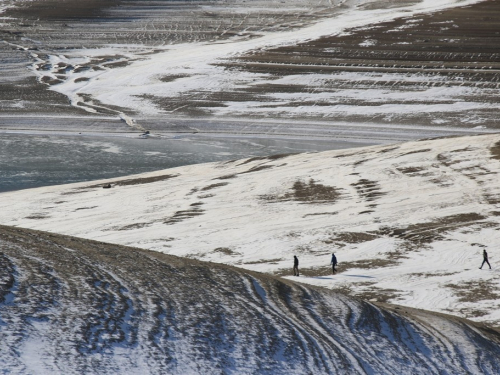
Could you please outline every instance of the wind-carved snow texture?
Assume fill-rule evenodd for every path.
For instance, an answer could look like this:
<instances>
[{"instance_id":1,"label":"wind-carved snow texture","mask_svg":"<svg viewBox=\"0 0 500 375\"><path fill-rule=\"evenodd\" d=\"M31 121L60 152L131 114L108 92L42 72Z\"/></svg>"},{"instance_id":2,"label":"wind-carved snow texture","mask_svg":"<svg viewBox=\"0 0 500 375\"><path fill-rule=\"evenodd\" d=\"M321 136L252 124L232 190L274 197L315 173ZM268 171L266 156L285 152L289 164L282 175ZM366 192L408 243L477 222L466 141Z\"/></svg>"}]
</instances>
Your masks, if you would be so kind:
<instances>
[{"instance_id":1,"label":"wind-carved snow texture","mask_svg":"<svg viewBox=\"0 0 500 375\"><path fill-rule=\"evenodd\" d=\"M1 224L42 230L153 250L179 256L226 264L291 278L293 254L300 258L300 277L293 280L337 290L372 301L392 303L451 314L500 327L500 281L498 244L500 240L500 190L498 183L500 168L500 135L457 137L318 153L286 154L188 166L128 177L4 193L0 194ZM480 270L483 248L489 253L492 271L487 266ZM333 275L329 264L332 251L339 260L337 275Z\"/></svg>"},{"instance_id":2,"label":"wind-carved snow texture","mask_svg":"<svg viewBox=\"0 0 500 375\"><path fill-rule=\"evenodd\" d=\"M232 267L194 261L143 250L17 228L1 226L0 231L0 364L4 373L68 374L95 373L118 374L128 373L177 374L302 374L306 373L393 374L499 374L500 334L465 320L408 309L391 310L326 290L303 286L287 281Z\"/></svg>"}]
</instances>

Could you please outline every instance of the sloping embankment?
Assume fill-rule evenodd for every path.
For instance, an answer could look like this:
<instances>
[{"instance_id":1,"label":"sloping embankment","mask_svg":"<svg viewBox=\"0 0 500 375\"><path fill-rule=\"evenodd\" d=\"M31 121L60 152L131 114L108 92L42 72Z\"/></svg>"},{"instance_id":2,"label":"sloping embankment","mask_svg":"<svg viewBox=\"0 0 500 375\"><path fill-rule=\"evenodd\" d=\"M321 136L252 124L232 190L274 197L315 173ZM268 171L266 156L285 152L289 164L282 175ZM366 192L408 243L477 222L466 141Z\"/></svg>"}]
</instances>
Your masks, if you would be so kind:
<instances>
[{"instance_id":1,"label":"sloping embankment","mask_svg":"<svg viewBox=\"0 0 500 375\"><path fill-rule=\"evenodd\" d=\"M0 365L3 370L18 373L205 373L369 373L402 374L472 373L499 374L500 335L472 323L448 317L406 310L392 311L333 292L298 285L275 278L226 266L183 259L154 252L17 228L0 226Z\"/></svg>"}]
</instances>

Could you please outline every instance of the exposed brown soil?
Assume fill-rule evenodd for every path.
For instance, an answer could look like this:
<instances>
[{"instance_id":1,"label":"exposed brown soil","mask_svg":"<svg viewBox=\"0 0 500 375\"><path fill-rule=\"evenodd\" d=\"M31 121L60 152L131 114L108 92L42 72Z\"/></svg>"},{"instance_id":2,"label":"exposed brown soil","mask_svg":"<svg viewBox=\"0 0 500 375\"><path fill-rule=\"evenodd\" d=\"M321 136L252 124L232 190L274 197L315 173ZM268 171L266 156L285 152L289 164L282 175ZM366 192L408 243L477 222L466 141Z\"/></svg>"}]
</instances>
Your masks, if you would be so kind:
<instances>
[{"instance_id":1,"label":"exposed brown soil","mask_svg":"<svg viewBox=\"0 0 500 375\"><path fill-rule=\"evenodd\" d=\"M23 114L27 109L42 113L61 114L76 113L82 115L87 114L83 110L72 107L68 99L65 95L52 91L47 90L47 85L37 82L36 78L32 77L28 77L12 82L4 82L0 77L0 112L16 114ZM2 49L7 48L0 43L0 58L4 57L2 53ZM5 56L6 60L10 57Z\"/></svg>"},{"instance_id":2,"label":"exposed brown soil","mask_svg":"<svg viewBox=\"0 0 500 375\"><path fill-rule=\"evenodd\" d=\"M259 165L261 166L257 166L253 167L246 171L238 173L239 174L244 174L256 172L267 169L273 168L275 166L271 165Z\"/></svg>"},{"instance_id":3,"label":"exposed brown soil","mask_svg":"<svg viewBox=\"0 0 500 375\"><path fill-rule=\"evenodd\" d=\"M229 248L225 247L219 247L213 250L213 252L217 253L221 253L225 255L234 256L242 255L239 253L234 251Z\"/></svg>"},{"instance_id":4,"label":"exposed brown soil","mask_svg":"<svg viewBox=\"0 0 500 375\"><path fill-rule=\"evenodd\" d=\"M339 213L337 212L320 212L316 213L310 213L302 216L305 218L305 217L314 216L319 216L328 215L326 216L332 215L336 215Z\"/></svg>"},{"instance_id":5,"label":"exposed brown soil","mask_svg":"<svg viewBox=\"0 0 500 375\"><path fill-rule=\"evenodd\" d=\"M85 210L88 210L93 209L99 207L97 206L90 206L88 207L83 207L77 208L73 211Z\"/></svg>"},{"instance_id":6,"label":"exposed brown soil","mask_svg":"<svg viewBox=\"0 0 500 375\"><path fill-rule=\"evenodd\" d=\"M328 100L312 98L283 101L274 94L297 93L332 93L347 89L373 89L391 92L420 92L429 87L472 87L476 93L462 99L477 103L487 103L498 106L500 99L495 93L500 86L500 38L496 21L499 17L500 7L497 1L484 1L470 6L417 16L414 20L403 18L380 24L350 30L341 36L326 37L296 45L257 51L219 63L228 69L263 73L268 77L261 82L242 82L237 88L219 91L198 90L170 97L142 96L160 109L180 118L210 117L230 102L253 102L270 109L272 113L263 111L265 117L309 119L334 121L433 125L437 122L453 126L470 126L464 119L465 112L433 113L422 111L400 115L376 114L368 116L356 113L335 113L334 117L316 112L295 114L291 109L308 105L327 108L331 106L377 106L385 104L413 104L393 99L383 102L355 98ZM263 30L284 30L302 26L335 10L322 8L279 15L233 13L230 17L196 8L204 2L166 2L154 3L123 0L41 0L19 4L20 8L8 10L8 15L18 19L1 32L5 40L14 45L21 44L32 50L42 49L36 54L45 62L37 63L39 73L51 70L45 55L63 53L66 48L94 47L111 43L136 43L153 46L182 42L209 42ZM108 61L96 60L78 67L61 65L52 71L57 77L46 75L40 81L25 85L26 71L18 66L0 67L0 75L10 79L0 82L0 97L6 97L0 108L11 113L74 113L90 115L80 108L71 108L68 98L46 89L71 77L67 71L95 70L122 67L130 63L122 56L110 56ZM275 80L295 74L322 73L333 77L312 88L301 83L284 84ZM0 59L15 59L27 66L34 61L27 51L16 51L14 47L2 44L0 48ZM109 106L82 96L82 106L88 106L102 114L112 115L119 111L131 114L129 109ZM474 112L474 116L490 128L500 128L495 109L483 108ZM339 78L342 72L383 74L384 79L376 80ZM120 12L119 3L131 8L138 25L152 25L138 28ZM160 76L159 81L168 82L189 77L188 73ZM401 2L378 2L371 3L373 7L401 6ZM251 112L235 115L259 119L263 114ZM401 78L400 74L419 75L418 82ZM150 19L152 7L159 10L157 19ZM31 39L41 40L42 44L30 43ZM415 104L433 104L421 100Z\"/></svg>"},{"instance_id":7,"label":"exposed brown soil","mask_svg":"<svg viewBox=\"0 0 500 375\"><path fill-rule=\"evenodd\" d=\"M144 223L137 223L131 224L117 228L113 228L113 230L123 231L127 230L140 229L148 226L152 224L153 223L142 222Z\"/></svg>"},{"instance_id":8,"label":"exposed brown soil","mask_svg":"<svg viewBox=\"0 0 500 375\"><path fill-rule=\"evenodd\" d=\"M497 284L490 281L484 280L475 281L463 282L459 284L448 284L445 286L454 290L456 295L459 296L459 302L476 302L484 300L496 300L500 299L500 294L497 288Z\"/></svg>"},{"instance_id":9,"label":"exposed brown soil","mask_svg":"<svg viewBox=\"0 0 500 375\"><path fill-rule=\"evenodd\" d=\"M340 233L336 233L328 239L323 241L326 243L333 243L338 242L352 244L357 244L365 242L371 241L380 237L379 235L365 232L344 232Z\"/></svg>"},{"instance_id":10,"label":"exposed brown soil","mask_svg":"<svg viewBox=\"0 0 500 375\"><path fill-rule=\"evenodd\" d=\"M302 203L308 203L321 204L334 203L340 196L339 189L334 187L321 184L310 178L309 182L304 182L299 180L294 183L292 187L292 191L281 195L273 195L261 196L261 199L271 202L277 202L294 201Z\"/></svg>"},{"instance_id":11,"label":"exposed brown soil","mask_svg":"<svg viewBox=\"0 0 500 375\"><path fill-rule=\"evenodd\" d=\"M212 184L204 187L199 190L201 191L205 191L214 189L220 187L228 185L228 183L226 182L222 182L220 183Z\"/></svg>"},{"instance_id":12,"label":"exposed brown soil","mask_svg":"<svg viewBox=\"0 0 500 375\"><path fill-rule=\"evenodd\" d=\"M231 179L238 177L237 176L236 174L232 174L230 175L225 175L214 179L222 180Z\"/></svg>"},{"instance_id":13,"label":"exposed brown soil","mask_svg":"<svg viewBox=\"0 0 500 375\"><path fill-rule=\"evenodd\" d=\"M425 171L425 168L421 167L402 167L398 168L395 168L402 173L410 175L424 171Z\"/></svg>"},{"instance_id":14,"label":"exposed brown soil","mask_svg":"<svg viewBox=\"0 0 500 375\"><path fill-rule=\"evenodd\" d=\"M352 88L377 88L391 90L422 91L421 84L390 77L395 73L441 76L443 80L433 81L432 86L464 86L498 89L500 82L500 35L497 21L500 17L500 4L496 1L485 1L470 6L446 10L430 14L417 15L415 22L408 23L406 18L351 30L341 36L326 37L295 45L253 52L233 62L227 62L225 66L251 72L271 74L277 78L297 74L331 74L333 79L313 89L328 92ZM270 81L244 90L255 95L254 102L264 95L282 92L307 92L311 87L306 88L299 84L285 86ZM337 79L334 75L340 72L367 72L384 74L387 79L376 82ZM418 117L398 118L399 123L431 123L433 115L421 112ZM312 104L326 106L334 104L359 105L380 105L380 103L362 102L330 103L318 101ZM498 97L486 93L480 98L466 98L484 102L499 103ZM481 116L491 127L500 125L486 109ZM450 113L447 119L453 126L460 122L460 118ZM376 115L372 120L386 122L385 117ZM306 105L303 101L299 103L289 102L286 106ZM355 121L357 116L345 116L346 121ZM363 45L367 41L371 41L370 45ZM378 1L375 6L383 6Z\"/></svg>"},{"instance_id":15,"label":"exposed brown soil","mask_svg":"<svg viewBox=\"0 0 500 375\"><path fill-rule=\"evenodd\" d=\"M426 153L431 151L431 149L423 149L419 150L415 150L401 154L400 156L405 156L414 154L419 153Z\"/></svg>"},{"instance_id":16,"label":"exposed brown soil","mask_svg":"<svg viewBox=\"0 0 500 375\"><path fill-rule=\"evenodd\" d=\"M279 262L283 261L285 259L279 258L275 258L273 259L269 259L254 261L248 261L243 263L246 264L261 264L265 263L272 264L276 264Z\"/></svg>"},{"instance_id":17,"label":"exposed brown soil","mask_svg":"<svg viewBox=\"0 0 500 375\"><path fill-rule=\"evenodd\" d=\"M490 148L490 149L492 156L493 159L500 160L500 142L496 142L494 146Z\"/></svg>"},{"instance_id":18,"label":"exposed brown soil","mask_svg":"<svg viewBox=\"0 0 500 375\"><path fill-rule=\"evenodd\" d=\"M150 177L135 178L112 181L108 183L87 186L79 188L81 190L85 190L97 188L101 188L109 184L112 186L126 186L146 184L153 183L166 180L177 177L178 175L167 174L167 175L154 176Z\"/></svg>"},{"instance_id":19,"label":"exposed brown soil","mask_svg":"<svg viewBox=\"0 0 500 375\"><path fill-rule=\"evenodd\" d=\"M33 215L27 216L26 219L37 220L45 219L49 217L50 216L45 215L41 215L35 214Z\"/></svg>"},{"instance_id":20,"label":"exposed brown soil","mask_svg":"<svg viewBox=\"0 0 500 375\"><path fill-rule=\"evenodd\" d=\"M399 295L399 291L392 289L374 288L370 290L364 290L360 292L354 293L355 296L364 300L380 303L387 303L390 301L394 301Z\"/></svg>"},{"instance_id":21,"label":"exposed brown soil","mask_svg":"<svg viewBox=\"0 0 500 375\"><path fill-rule=\"evenodd\" d=\"M498 31L498 19L500 19L500 5L495 1L485 1L474 5L446 10L420 16L414 26L408 27L405 17L370 27L361 27L341 36L327 37L293 46L282 47L246 56L242 60L250 62L289 62L288 56L293 55L293 60L296 64L311 63L337 66L340 62L348 66L372 66L374 71L378 70L376 64L381 67L386 67L388 63L396 68L417 66L423 69L433 67L454 66L476 66L486 63L500 68L500 35ZM376 45L366 48L359 45L366 40L377 40ZM452 20L455 27L446 27Z\"/></svg>"},{"instance_id":22,"label":"exposed brown soil","mask_svg":"<svg viewBox=\"0 0 500 375\"><path fill-rule=\"evenodd\" d=\"M392 259L365 259L367 260L362 260L350 262L342 262L339 266L339 270L341 266L342 271L348 270L352 268L366 269L381 268L395 266L399 264L399 262Z\"/></svg>"},{"instance_id":23,"label":"exposed brown soil","mask_svg":"<svg viewBox=\"0 0 500 375\"><path fill-rule=\"evenodd\" d=\"M336 266L337 273L349 271L351 269L368 269L389 267L398 265L399 261L392 259L367 259L363 260L350 262L341 262ZM310 277L316 277L332 275L332 268L329 264L325 266L310 268L299 267L300 274ZM293 274L291 267L290 270L286 269L283 269L273 273L278 276L285 276ZM330 252L325 254L321 254L321 256L325 256L325 259L329 259ZM294 251L299 254L300 250L295 249Z\"/></svg>"},{"instance_id":24,"label":"exposed brown soil","mask_svg":"<svg viewBox=\"0 0 500 375\"><path fill-rule=\"evenodd\" d=\"M288 153L284 154L280 154L272 155L268 156L254 157L248 159L237 165L242 165L250 163L255 161L268 160L272 161L273 160L277 160L285 158L289 156L296 155L296 153Z\"/></svg>"},{"instance_id":25,"label":"exposed brown soil","mask_svg":"<svg viewBox=\"0 0 500 375\"><path fill-rule=\"evenodd\" d=\"M367 179L362 179L357 182L352 184L355 188L360 197L364 199L367 202L372 202L378 199L387 193L381 191L380 185L376 181L372 181ZM373 208L377 205L373 204L369 207Z\"/></svg>"},{"instance_id":26,"label":"exposed brown soil","mask_svg":"<svg viewBox=\"0 0 500 375\"><path fill-rule=\"evenodd\" d=\"M173 216L164 221L164 224L173 225L188 219L203 215L204 211L203 209L199 208L199 206L192 206L192 208L175 212Z\"/></svg>"},{"instance_id":27,"label":"exposed brown soil","mask_svg":"<svg viewBox=\"0 0 500 375\"><path fill-rule=\"evenodd\" d=\"M466 214L462 214L449 216L440 218L433 222L415 224L402 228L388 228L382 229L379 233L383 235L387 235L406 240L411 242L423 244L445 239L444 235L448 232L463 227L469 227L474 224L483 224L486 217L476 213L470 213Z\"/></svg>"},{"instance_id":28,"label":"exposed brown soil","mask_svg":"<svg viewBox=\"0 0 500 375\"><path fill-rule=\"evenodd\" d=\"M43 19L52 20L78 19L98 17L104 14L105 10L109 8L120 4L120 0L39 0L29 2L18 8L8 9L6 13L11 16L33 20Z\"/></svg>"}]
</instances>

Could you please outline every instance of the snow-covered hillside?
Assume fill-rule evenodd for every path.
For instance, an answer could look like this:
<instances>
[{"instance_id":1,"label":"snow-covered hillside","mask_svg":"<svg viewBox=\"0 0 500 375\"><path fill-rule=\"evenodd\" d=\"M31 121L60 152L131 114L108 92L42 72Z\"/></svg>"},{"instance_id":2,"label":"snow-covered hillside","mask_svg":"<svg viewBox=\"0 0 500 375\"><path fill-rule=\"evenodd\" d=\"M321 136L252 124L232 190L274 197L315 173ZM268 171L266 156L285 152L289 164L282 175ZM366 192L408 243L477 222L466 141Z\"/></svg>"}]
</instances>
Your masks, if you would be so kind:
<instances>
[{"instance_id":1,"label":"snow-covered hillside","mask_svg":"<svg viewBox=\"0 0 500 375\"><path fill-rule=\"evenodd\" d=\"M235 268L173 257L153 252L16 228L0 227L0 366L3 373L50 374L304 374L496 374L499 374L500 334L467 321L410 309L388 309L339 294Z\"/></svg>"},{"instance_id":2,"label":"snow-covered hillside","mask_svg":"<svg viewBox=\"0 0 500 375\"><path fill-rule=\"evenodd\" d=\"M112 180L51 187L0 194L0 224L30 228L148 249L184 257L228 264L265 273L288 276L292 273L293 255L299 256L301 276L293 280L339 290L371 300L449 313L500 326L500 250L500 189L498 182L500 167L500 135L439 139L358 149L293 155L281 155L183 167ZM480 269L483 248L488 251L493 269ZM339 260L339 274L331 275L329 264L332 251ZM112 188L102 189L109 182Z\"/></svg>"}]
</instances>

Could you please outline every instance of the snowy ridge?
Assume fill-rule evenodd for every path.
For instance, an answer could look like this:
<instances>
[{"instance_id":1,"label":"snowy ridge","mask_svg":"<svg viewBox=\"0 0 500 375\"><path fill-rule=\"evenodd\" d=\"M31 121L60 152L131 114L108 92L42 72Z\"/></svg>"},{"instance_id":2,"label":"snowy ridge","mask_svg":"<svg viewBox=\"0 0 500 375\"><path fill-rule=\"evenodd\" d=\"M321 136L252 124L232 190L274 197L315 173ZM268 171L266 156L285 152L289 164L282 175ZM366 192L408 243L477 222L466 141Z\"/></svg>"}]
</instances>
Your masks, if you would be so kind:
<instances>
[{"instance_id":1,"label":"snowy ridge","mask_svg":"<svg viewBox=\"0 0 500 375\"><path fill-rule=\"evenodd\" d=\"M233 265L251 270L290 277L293 255L300 258L301 277L295 280L338 290L370 300L448 313L500 326L500 277L498 244L500 240L500 189L497 182L500 171L500 135L457 137L347 150L291 155L279 155L176 168L125 178L42 188L0 194L1 224L30 228L148 249L179 256ZM338 274L332 276L329 264L332 251L340 261ZM479 271L483 248L488 251L493 269L486 267ZM110 183L111 189L102 189Z\"/></svg>"},{"instance_id":2,"label":"snowy ridge","mask_svg":"<svg viewBox=\"0 0 500 375\"><path fill-rule=\"evenodd\" d=\"M0 340L0 366L6 372L48 374L102 373L111 374L136 373L206 374L235 373L241 374L266 373L272 374L335 373L367 374L464 373L497 374L500 370L497 355L500 350L500 334L469 322L410 309L391 310L339 294L235 268L174 257L158 253L40 232L1 226L0 231Z\"/></svg>"}]
</instances>

